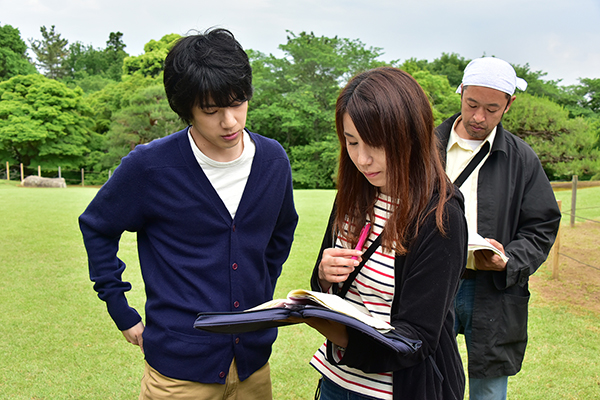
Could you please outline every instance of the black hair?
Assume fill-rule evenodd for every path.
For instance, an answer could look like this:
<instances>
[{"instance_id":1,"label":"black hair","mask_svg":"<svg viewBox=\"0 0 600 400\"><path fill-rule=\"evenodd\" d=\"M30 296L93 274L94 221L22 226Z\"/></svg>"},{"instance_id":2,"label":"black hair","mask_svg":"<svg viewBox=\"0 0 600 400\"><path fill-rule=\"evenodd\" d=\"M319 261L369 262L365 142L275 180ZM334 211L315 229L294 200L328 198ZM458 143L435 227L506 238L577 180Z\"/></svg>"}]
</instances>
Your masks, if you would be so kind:
<instances>
[{"instance_id":1,"label":"black hair","mask_svg":"<svg viewBox=\"0 0 600 400\"><path fill-rule=\"evenodd\" d=\"M230 106L234 103L247 101L251 99L253 93L252 82L252 71L247 54L229 30L219 28L206 31L201 34L187 36L180 38L169 52L165 60L164 75L164 81L165 89L170 106L184 122L190 124L193 119L192 109L196 106L203 108L207 108L211 106L224 107Z\"/></svg>"}]
</instances>

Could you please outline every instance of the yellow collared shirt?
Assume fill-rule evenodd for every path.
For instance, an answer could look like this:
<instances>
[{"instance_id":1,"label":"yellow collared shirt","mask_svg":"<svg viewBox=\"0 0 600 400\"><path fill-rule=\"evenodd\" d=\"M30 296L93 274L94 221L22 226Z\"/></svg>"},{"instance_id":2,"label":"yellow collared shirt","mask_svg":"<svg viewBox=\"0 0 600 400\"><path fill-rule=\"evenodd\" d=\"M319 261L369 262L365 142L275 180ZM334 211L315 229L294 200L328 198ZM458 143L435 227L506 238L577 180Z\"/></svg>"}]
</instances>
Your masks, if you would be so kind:
<instances>
[{"instance_id":1,"label":"yellow collared shirt","mask_svg":"<svg viewBox=\"0 0 600 400\"><path fill-rule=\"evenodd\" d=\"M467 140L460 137L456 131L457 124L461 122L462 118L460 116L455 122L451 131L447 148L446 173L451 181L455 180L480 150L484 142L489 141L491 149L496 133L496 128L483 140ZM465 181L460 188L465 200L465 214L469 230L477 231L477 190L478 174L481 167L489 155L489 153L480 164L475 169ZM467 264L467 268L474 269L474 259L471 251L468 256Z\"/></svg>"}]
</instances>

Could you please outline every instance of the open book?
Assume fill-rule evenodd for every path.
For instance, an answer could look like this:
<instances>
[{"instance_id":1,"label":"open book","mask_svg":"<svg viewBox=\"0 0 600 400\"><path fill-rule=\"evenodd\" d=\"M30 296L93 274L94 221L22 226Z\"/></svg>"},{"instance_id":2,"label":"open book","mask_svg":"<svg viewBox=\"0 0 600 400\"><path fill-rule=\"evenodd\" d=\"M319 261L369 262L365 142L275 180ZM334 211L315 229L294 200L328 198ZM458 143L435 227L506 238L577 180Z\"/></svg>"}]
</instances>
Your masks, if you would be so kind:
<instances>
[{"instance_id":1,"label":"open book","mask_svg":"<svg viewBox=\"0 0 600 400\"><path fill-rule=\"evenodd\" d=\"M211 332L222 333L240 333L295 324L287 319L291 317L300 318L321 318L337 322L357 330L390 348L400 353L411 353L417 350L421 345L420 341L406 338L395 332L393 327L385 321L377 319L360 311L351 304L338 296L331 294L298 289L290 291L286 299L275 299L245 311L235 312L217 312L199 313L194 325L195 328Z\"/></svg>"},{"instance_id":2,"label":"open book","mask_svg":"<svg viewBox=\"0 0 600 400\"><path fill-rule=\"evenodd\" d=\"M484 238L476 232L470 230L468 234L468 251L471 252L478 250L489 250L500 256L504 262L508 262L509 258L498 249L495 247Z\"/></svg>"},{"instance_id":3,"label":"open book","mask_svg":"<svg viewBox=\"0 0 600 400\"><path fill-rule=\"evenodd\" d=\"M388 332L394 328L387 322L363 313L356 308L350 303L336 295L300 289L296 289L289 292L286 299L275 299L248 310L245 312L256 310L279 307L294 309L300 309L307 305L322 307L339 312L354 318L384 333Z\"/></svg>"}]
</instances>

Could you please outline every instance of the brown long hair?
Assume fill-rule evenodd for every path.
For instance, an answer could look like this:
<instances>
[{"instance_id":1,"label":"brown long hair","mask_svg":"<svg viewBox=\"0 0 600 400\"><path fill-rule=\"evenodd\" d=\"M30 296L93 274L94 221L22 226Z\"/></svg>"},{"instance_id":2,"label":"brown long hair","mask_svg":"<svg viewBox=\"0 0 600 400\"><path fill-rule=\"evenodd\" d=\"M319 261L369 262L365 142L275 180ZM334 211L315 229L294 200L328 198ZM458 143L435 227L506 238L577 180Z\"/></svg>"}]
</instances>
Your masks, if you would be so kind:
<instances>
[{"instance_id":1,"label":"brown long hair","mask_svg":"<svg viewBox=\"0 0 600 400\"><path fill-rule=\"evenodd\" d=\"M434 119L427 96L419 85L408 73L395 68L383 67L367 71L352 78L341 92L336 102L336 129L341 148L338 177L335 226L340 233L344 234L345 221L348 220L346 239L354 246L367 217L374 221L374 205L380 190L371 184L356 167L348 155L344 133L343 116L348 114L365 144L375 148L384 148L386 156L387 192L396 204L391 216L386 223L382 240L383 246L388 249L394 248L397 253L405 254L412 238L417 232L425 216L432 212L436 212L436 225L444 235L443 209L450 195L451 188L440 159L437 140L434 131ZM440 193L434 208L427 206L435 192Z\"/></svg>"}]
</instances>

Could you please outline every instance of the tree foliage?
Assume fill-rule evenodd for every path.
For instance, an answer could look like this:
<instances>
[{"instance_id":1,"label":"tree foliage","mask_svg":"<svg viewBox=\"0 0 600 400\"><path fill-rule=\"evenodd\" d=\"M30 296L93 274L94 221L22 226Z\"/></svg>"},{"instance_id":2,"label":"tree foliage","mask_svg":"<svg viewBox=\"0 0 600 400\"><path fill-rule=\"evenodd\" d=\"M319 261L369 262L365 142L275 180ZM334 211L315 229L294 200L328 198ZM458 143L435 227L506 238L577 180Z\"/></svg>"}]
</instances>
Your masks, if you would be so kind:
<instances>
[{"instance_id":1,"label":"tree foliage","mask_svg":"<svg viewBox=\"0 0 600 400\"><path fill-rule=\"evenodd\" d=\"M140 98L139 92L143 91L152 86L162 86L161 79L148 77L140 75L133 75L120 82L113 82L107 85L101 90L90 94L87 99L94 112L94 131L101 135L102 140L96 143L91 149L88 165L93 171L99 171L117 166L121 159L131 148L131 144L118 138L122 134L117 132L122 129L114 122L119 118L124 118L123 114L132 111L132 103L135 109L136 102L139 108ZM158 94L156 101L161 103L160 107L167 113L168 104L164 96Z\"/></svg>"},{"instance_id":2,"label":"tree foliage","mask_svg":"<svg viewBox=\"0 0 600 400\"><path fill-rule=\"evenodd\" d=\"M576 89L580 99L580 103L579 104L583 107L588 109L597 114L600 114L600 78L595 79L587 78L580 79L581 85L578 90Z\"/></svg>"},{"instance_id":3,"label":"tree foliage","mask_svg":"<svg viewBox=\"0 0 600 400\"><path fill-rule=\"evenodd\" d=\"M418 60L415 58L410 58L404 61L400 67L402 69L412 75L418 71L427 71L433 75L444 76L448 79L449 85L455 89L461 84L463 73L465 68L471 60L462 57L455 53L442 53L442 56L430 62L426 60Z\"/></svg>"},{"instance_id":4,"label":"tree foliage","mask_svg":"<svg viewBox=\"0 0 600 400\"><path fill-rule=\"evenodd\" d=\"M450 85L455 89L461 84L464 70L471 60L460 56L455 53L448 54L443 52L441 57L434 60L426 66L427 68L432 74L446 76Z\"/></svg>"},{"instance_id":5,"label":"tree foliage","mask_svg":"<svg viewBox=\"0 0 600 400\"><path fill-rule=\"evenodd\" d=\"M359 72L386 64L376 59L383 53L379 48L367 47L360 41L334 37L317 36L312 33L301 32L297 35L288 31L287 43L279 46L285 55L281 58L252 51L248 52L252 63L255 91L249 112L248 122L252 130L279 141L290 154L294 176L295 184L304 187L333 187L332 172L335 168L337 157L337 140L335 133L334 108L339 91L349 78ZM311 170L323 172L323 176L307 171L308 165L313 165ZM312 176L313 182L307 182Z\"/></svg>"},{"instance_id":6,"label":"tree foliage","mask_svg":"<svg viewBox=\"0 0 600 400\"><path fill-rule=\"evenodd\" d=\"M431 103L435 120L435 124L438 125L451 116L460 111L460 95L456 93L455 88L451 87L446 77L442 75L435 75L427 70L414 71L412 75L426 93Z\"/></svg>"},{"instance_id":7,"label":"tree foliage","mask_svg":"<svg viewBox=\"0 0 600 400\"><path fill-rule=\"evenodd\" d=\"M77 41L70 45L54 30L41 27L42 40L29 39L41 70L57 82L38 74L26 56L27 48L16 28L6 25L0 27L0 82L0 130L0 156L27 165L43 162L46 168L56 165L81 165L95 172L114 167L135 146L169 134L183 127L168 105L162 83L163 63L168 52L180 35L170 34L146 44L142 55L131 57L126 54L122 32L111 32L103 50ZM294 185L299 188L330 188L334 186L339 151L334 122L335 103L340 90L349 78L362 71L384 65L398 66L412 75L427 93L432 106L436 124L460 110L460 97L455 91L470 60L453 53L444 53L432 61L409 58L401 64L396 60L387 63L379 60L383 52L381 48L368 47L358 40L320 36L305 32L298 34L288 31L287 41L279 46L280 57L247 49L253 70L254 97L251 101L247 121L248 129L279 141L287 151L292 165ZM600 177L600 79L581 78L578 85L562 86L559 80L547 80L545 71L531 71L529 64L514 66L518 75L528 81L528 90L517 93L517 101L504 118L505 127L531 144L539 156L550 179L569 179L573 173L583 178Z\"/></svg>"},{"instance_id":8,"label":"tree foliage","mask_svg":"<svg viewBox=\"0 0 600 400\"><path fill-rule=\"evenodd\" d=\"M104 74L109 78L120 82L123 72L123 60L130 55L124 50L126 46L122 39L124 33L118 32L110 32L108 41L106 43L106 47L104 50L104 54L107 61L108 67Z\"/></svg>"},{"instance_id":9,"label":"tree foliage","mask_svg":"<svg viewBox=\"0 0 600 400\"><path fill-rule=\"evenodd\" d=\"M92 75L102 75L103 71L107 69L107 64L100 49L96 49L90 45L87 46L80 42L76 42L71 44L70 44L67 56L64 61L64 65L66 72L66 76L73 78L79 78Z\"/></svg>"},{"instance_id":10,"label":"tree foliage","mask_svg":"<svg viewBox=\"0 0 600 400\"><path fill-rule=\"evenodd\" d=\"M92 111L85 103L81 89L70 89L64 84L37 74L24 76L20 75L0 83L0 154L2 158L22 163L25 167L42 164L46 167L69 166L78 166L85 162L84 157L89 151L88 145L93 136L91 129L93 125L91 117Z\"/></svg>"},{"instance_id":11,"label":"tree foliage","mask_svg":"<svg viewBox=\"0 0 600 400\"><path fill-rule=\"evenodd\" d=\"M376 60L381 54L380 48L366 48L361 41L337 38L318 37L311 33L302 32L298 35L288 31L288 43L279 46L285 55L281 58L256 52L250 52L253 69L255 91L249 116L253 128L264 135L277 139L286 148L303 145L331 137L334 132L334 116L332 112L340 89L350 77L359 72L385 64Z\"/></svg>"},{"instance_id":12,"label":"tree foliage","mask_svg":"<svg viewBox=\"0 0 600 400\"><path fill-rule=\"evenodd\" d=\"M504 118L504 127L523 139L533 147L550 179L570 179L572 175L579 175L583 178L589 178L600 171L600 152L595 148L600 126L592 121L580 117L574 118L569 118L569 113L565 108L544 97L538 97L525 93L520 93Z\"/></svg>"},{"instance_id":13,"label":"tree foliage","mask_svg":"<svg viewBox=\"0 0 600 400\"><path fill-rule=\"evenodd\" d=\"M0 81L6 80L18 75L25 75L38 72L27 56L27 46L20 36L20 31L10 25L0 26Z\"/></svg>"},{"instance_id":14,"label":"tree foliage","mask_svg":"<svg viewBox=\"0 0 600 400\"><path fill-rule=\"evenodd\" d=\"M122 107L119 111L113 114L109 131L106 134L106 146L107 152L101 161L104 166L118 165L121 159L138 145L148 143L155 139L163 137L183 128L182 123L177 115L171 109L168 103L163 85L158 84L136 90L126 106Z\"/></svg>"},{"instance_id":15,"label":"tree foliage","mask_svg":"<svg viewBox=\"0 0 600 400\"><path fill-rule=\"evenodd\" d=\"M161 80L157 78L146 77L139 75L129 77L120 82L113 81L98 91L91 93L86 97L94 111L95 130L99 133L104 134L110 129L111 121L114 114L129 106L131 99L135 96L137 91L150 86L161 84Z\"/></svg>"},{"instance_id":16,"label":"tree foliage","mask_svg":"<svg viewBox=\"0 0 600 400\"><path fill-rule=\"evenodd\" d=\"M115 81L120 81L123 73L123 59L128 56L124 50L125 44L121 42L122 33L118 32L111 32L105 49L95 48L90 45L86 46L79 42L72 43L69 47L69 53L64 62L64 66L66 70L66 76L61 80L72 87L79 86L87 93L94 92L100 90L105 86Z\"/></svg>"},{"instance_id":17,"label":"tree foliage","mask_svg":"<svg viewBox=\"0 0 600 400\"><path fill-rule=\"evenodd\" d=\"M298 188L315 189L322 189L333 188L336 180L338 158L340 149L337 140L330 140L313 142L307 145L291 147L289 157L292 168L292 172L294 187Z\"/></svg>"},{"instance_id":18,"label":"tree foliage","mask_svg":"<svg viewBox=\"0 0 600 400\"><path fill-rule=\"evenodd\" d=\"M144 54L138 56L126 57L123 61L123 72L127 75L140 75L150 77L156 77L164 70L164 61L170 49L181 36L177 34L169 34L164 36L158 41L152 40L144 46Z\"/></svg>"},{"instance_id":19,"label":"tree foliage","mask_svg":"<svg viewBox=\"0 0 600 400\"><path fill-rule=\"evenodd\" d=\"M68 40L61 37L60 33L55 32L55 27L53 24L49 31L44 25L40 29L42 36L42 40L35 39L30 39L31 50L35 53L37 60L36 65L41 68L45 76L52 79L60 79L67 75L67 70L65 61L69 53L67 48Z\"/></svg>"}]
</instances>

